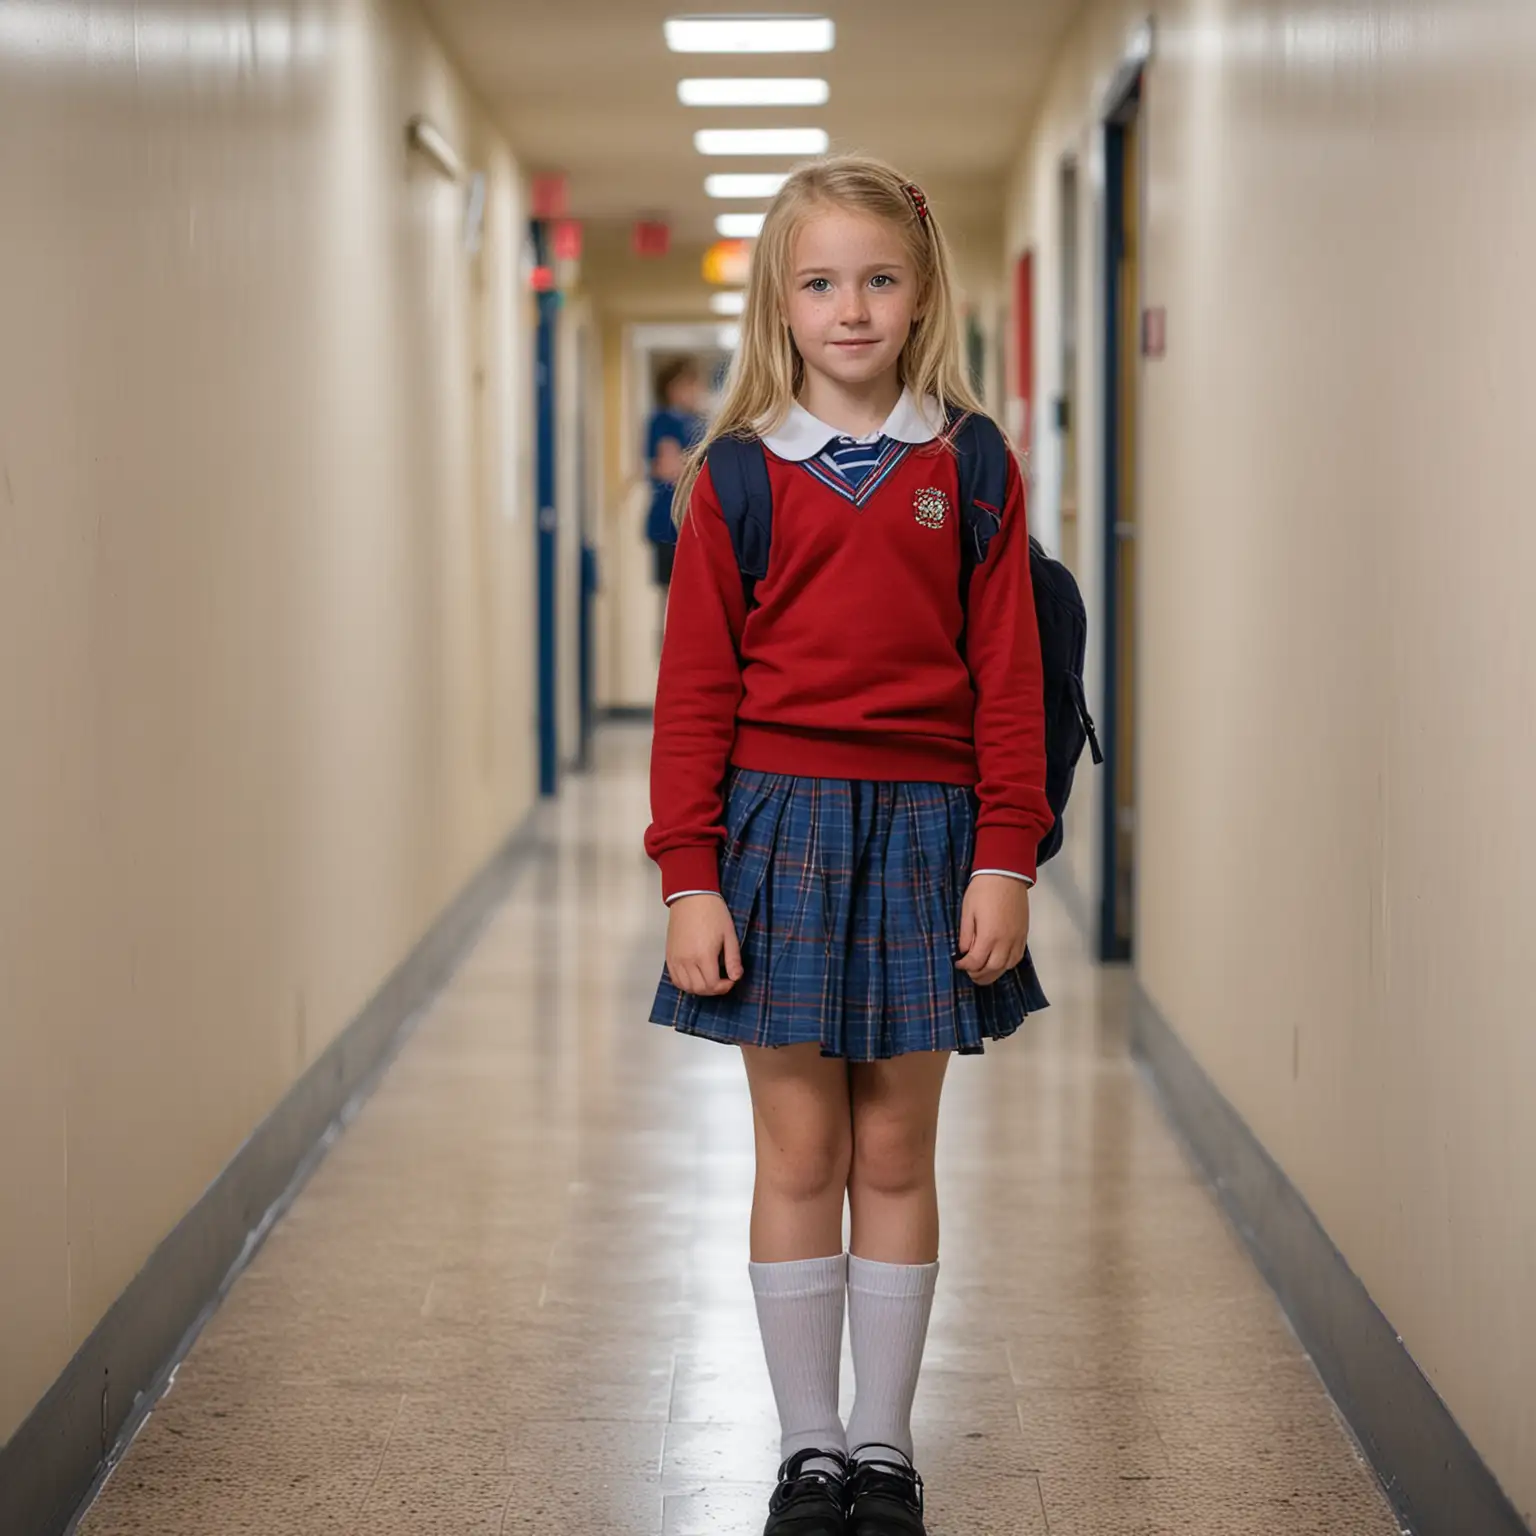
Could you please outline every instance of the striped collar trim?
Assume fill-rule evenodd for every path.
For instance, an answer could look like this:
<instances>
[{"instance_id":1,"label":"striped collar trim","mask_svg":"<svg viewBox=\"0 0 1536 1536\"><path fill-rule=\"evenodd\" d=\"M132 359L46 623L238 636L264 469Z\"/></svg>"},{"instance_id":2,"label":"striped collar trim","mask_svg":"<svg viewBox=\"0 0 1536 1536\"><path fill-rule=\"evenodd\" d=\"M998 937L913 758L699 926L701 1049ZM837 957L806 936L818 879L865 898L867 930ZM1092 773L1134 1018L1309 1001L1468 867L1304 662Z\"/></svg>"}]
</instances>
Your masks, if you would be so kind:
<instances>
[{"instance_id":1,"label":"striped collar trim","mask_svg":"<svg viewBox=\"0 0 1536 1536\"><path fill-rule=\"evenodd\" d=\"M907 442L889 441L879 461L862 480L856 490L838 473L813 457L799 461L801 467L827 487L860 508L865 505L915 445Z\"/></svg>"}]
</instances>

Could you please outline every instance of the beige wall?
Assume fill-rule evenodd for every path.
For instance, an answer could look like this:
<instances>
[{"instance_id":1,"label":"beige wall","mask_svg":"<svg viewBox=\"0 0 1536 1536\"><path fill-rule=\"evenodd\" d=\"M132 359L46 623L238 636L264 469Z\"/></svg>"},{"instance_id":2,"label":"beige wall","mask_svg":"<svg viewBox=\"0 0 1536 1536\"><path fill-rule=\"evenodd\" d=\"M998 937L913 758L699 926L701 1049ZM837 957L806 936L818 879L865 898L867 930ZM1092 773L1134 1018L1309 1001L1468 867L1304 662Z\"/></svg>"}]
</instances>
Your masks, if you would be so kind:
<instances>
[{"instance_id":1,"label":"beige wall","mask_svg":"<svg viewBox=\"0 0 1536 1536\"><path fill-rule=\"evenodd\" d=\"M1536 1117L1529 939L1536 913L1536 729L1532 723L1536 533L1525 445L1536 396L1536 302L1528 276L1536 222L1525 188L1536 151L1536 11L1491 0L1292 5L1192 0L1163 6L1148 99L1146 302L1167 305L1168 356L1143 369L1139 973L1158 1005L1300 1189L1524 1514L1536 1513L1536 1312ZM1016 180L1009 251L1038 242L1044 294L1053 292L1055 171L1064 151L1084 158L1084 235L1096 228L1103 171L1089 132L1097 101L1140 10L1100 0L1076 27ZM1048 393L1056 377L1055 330L1045 303L1038 359ZM1081 471L1085 509L1099 505L1092 434ZM1084 424L1096 419L1095 359L1089 354ZM1092 870L1092 837L1077 837L1077 869Z\"/></svg>"},{"instance_id":2,"label":"beige wall","mask_svg":"<svg viewBox=\"0 0 1536 1536\"><path fill-rule=\"evenodd\" d=\"M597 532L600 585L595 614L598 644L597 697L602 709L649 709L654 699L659 636L665 598L653 582L653 552L643 533L650 498L644 451L646 416L639 413L637 401L650 401L647 385L637 365L633 327L610 316L603 326L605 451L605 496Z\"/></svg>"},{"instance_id":3,"label":"beige wall","mask_svg":"<svg viewBox=\"0 0 1536 1536\"><path fill-rule=\"evenodd\" d=\"M302 7L6 1L0 22L0 575L0 1232L0 1441L11 1433L161 1238L518 820L532 799L528 443L507 424L528 418L527 318L513 286L522 221L518 175L406 0L331 0ZM404 123L423 109L491 180L486 246L476 262L462 250L462 196L405 148Z\"/></svg>"}]
</instances>

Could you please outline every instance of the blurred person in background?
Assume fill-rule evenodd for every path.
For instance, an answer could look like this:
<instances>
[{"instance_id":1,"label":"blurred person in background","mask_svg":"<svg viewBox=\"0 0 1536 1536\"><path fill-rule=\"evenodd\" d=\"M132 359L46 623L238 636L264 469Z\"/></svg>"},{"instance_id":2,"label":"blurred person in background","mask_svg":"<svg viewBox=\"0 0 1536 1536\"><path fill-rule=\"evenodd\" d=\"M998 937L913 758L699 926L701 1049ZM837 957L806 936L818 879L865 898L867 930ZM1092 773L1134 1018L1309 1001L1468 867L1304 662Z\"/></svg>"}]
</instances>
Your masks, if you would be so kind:
<instances>
[{"instance_id":1,"label":"blurred person in background","mask_svg":"<svg viewBox=\"0 0 1536 1536\"><path fill-rule=\"evenodd\" d=\"M645 533L652 547L654 580L663 590L670 585L677 535L671 512L676 484L682 472L688 451L700 440L704 427L702 410L703 390L699 366L693 358L683 357L662 367L657 382L657 405L650 416L646 431L646 454L651 490Z\"/></svg>"}]
</instances>

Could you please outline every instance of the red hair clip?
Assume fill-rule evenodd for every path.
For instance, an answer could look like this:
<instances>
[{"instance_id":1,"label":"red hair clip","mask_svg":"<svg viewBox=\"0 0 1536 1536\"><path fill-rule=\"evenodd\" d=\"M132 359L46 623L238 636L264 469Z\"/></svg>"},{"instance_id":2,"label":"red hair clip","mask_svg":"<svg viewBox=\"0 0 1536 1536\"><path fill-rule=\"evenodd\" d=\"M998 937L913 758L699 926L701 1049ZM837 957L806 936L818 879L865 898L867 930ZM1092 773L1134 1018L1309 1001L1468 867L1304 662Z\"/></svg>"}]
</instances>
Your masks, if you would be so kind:
<instances>
[{"instance_id":1,"label":"red hair clip","mask_svg":"<svg viewBox=\"0 0 1536 1536\"><path fill-rule=\"evenodd\" d=\"M920 221L926 224L929 217L928 205L924 193L915 183L908 183L903 186L903 190L912 203Z\"/></svg>"}]
</instances>

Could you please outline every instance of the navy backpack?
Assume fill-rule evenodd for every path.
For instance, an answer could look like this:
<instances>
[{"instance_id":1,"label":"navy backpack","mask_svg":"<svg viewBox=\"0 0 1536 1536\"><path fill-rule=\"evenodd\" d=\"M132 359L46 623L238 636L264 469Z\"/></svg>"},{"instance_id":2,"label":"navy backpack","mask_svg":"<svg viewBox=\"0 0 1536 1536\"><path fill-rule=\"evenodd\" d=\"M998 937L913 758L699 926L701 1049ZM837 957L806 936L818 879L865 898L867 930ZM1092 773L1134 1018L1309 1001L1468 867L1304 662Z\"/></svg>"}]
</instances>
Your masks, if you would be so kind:
<instances>
[{"instance_id":1,"label":"navy backpack","mask_svg":"<svg viewBox=\"0 0 1536 1536\"><path fill-rule=\"evenodd\" d=\"M1085 608L1075 579L1065 566L1051 558L1032 536L1030 542L1031 577L1042 653L1047 762L1046 793L1056 822L1039 844L1037 859L1042 865L1059 851L1063 838L1063 816L1081 753L1087 745L1095 765L1103 762L1082 679L1087 631ZM738 560L748 611L754 606L756 582L767 574L773 515L771 484L762 446L758 440L724 437L711 442L706 456L711 479ZM1006 499L1009 449L996 425L985 416L967 415L955 429L962 522L960 594L964 606L975 565L984 562Z\"/></svg>"}]
</instances>

